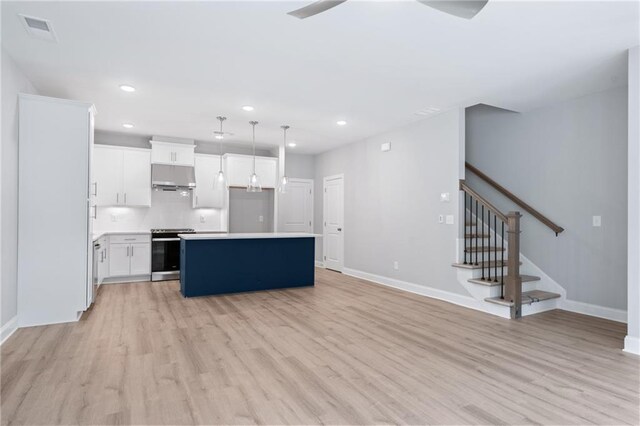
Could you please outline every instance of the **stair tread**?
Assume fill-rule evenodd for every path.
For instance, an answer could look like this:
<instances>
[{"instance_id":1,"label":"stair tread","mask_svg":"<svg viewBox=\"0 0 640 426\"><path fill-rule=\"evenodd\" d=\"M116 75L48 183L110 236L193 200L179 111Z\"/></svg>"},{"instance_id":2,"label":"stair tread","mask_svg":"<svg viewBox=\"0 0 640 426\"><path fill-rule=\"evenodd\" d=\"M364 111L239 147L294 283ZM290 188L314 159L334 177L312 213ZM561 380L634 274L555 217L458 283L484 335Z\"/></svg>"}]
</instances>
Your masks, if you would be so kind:
<instances>
[{"instance_id":1,"label":"stair tread","mask_svg":"<svg viewBox=\"0 0 640 426\"><path fill-rule=\"evenodd\" d=\"M485 267L493 267L497 264L498 267L503 266L508 267L508 262L506 258L504 261L500 261L496 262L492 260L493 261L478 262L477 266L476 264L453 263L452 266L454 267L473 270L474 269L480 269L484 266ZM522 266L522 262L518 262L521 264Z\"/></svg>"},{"instance_id":2,"label":"stair tread","mask_svg":"<svg viewBox=\"0 0 640 426\"><path fill-rule=\"evenodd\" d=\"M531 290L533 291L522 292L522 305L529 305L533 303L556 298L561 298L560 294L545 291L541 290ZM499 297L495 297L491 298L486 298L485 301L505 306L512 306L511 302L506 300Z\"/></svg>"},{"instance_id":3,"label":"stair tread","mask_svg":"<svg viewBox=\"0 0 640 426\"><path fill-rule=\"evenodd\" d=\"M493 281L483 280L480 278L469 279L468 282L488 286L497 286L501 285L501 276L498 276L498 282ZM540 277L529 275L521 275L522 282L528 282L539 281Z\"/></svg>"},{"instance_id":4,"label":"stair tread","mask_svg":"<svg viewBox=\"0 0 640 426\"><path fill-rule=\"evenodd\" d=\"M482 252L482 251L486 252L505 251L505 247L484 246L481 246L477 247L473 247L465 248L464 252Z\"/></svg>"}]
</instances>

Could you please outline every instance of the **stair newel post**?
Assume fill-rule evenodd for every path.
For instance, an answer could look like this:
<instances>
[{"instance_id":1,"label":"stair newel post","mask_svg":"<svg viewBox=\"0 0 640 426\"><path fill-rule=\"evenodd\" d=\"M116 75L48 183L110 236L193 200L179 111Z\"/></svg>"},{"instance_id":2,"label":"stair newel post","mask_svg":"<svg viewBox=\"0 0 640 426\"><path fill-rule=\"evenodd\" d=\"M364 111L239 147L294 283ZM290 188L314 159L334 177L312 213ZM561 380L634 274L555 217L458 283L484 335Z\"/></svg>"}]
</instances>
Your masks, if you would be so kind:
<instances>
[{"instance_id":1,"label":"stair newel post","mask_svg":"<svg viewBox=\"0 0 640 426\"><path fill-rule=\"evenodd\" d=\"M521 231L520 226L521 213L512 211L507 214L508 253L507 265L508 271L506 281L505 300L512 302L511 313L511 319L521 318L522 292L522 279L520 275L520 263L519 259L520 235Z\"/></svg>"}]
</instances>

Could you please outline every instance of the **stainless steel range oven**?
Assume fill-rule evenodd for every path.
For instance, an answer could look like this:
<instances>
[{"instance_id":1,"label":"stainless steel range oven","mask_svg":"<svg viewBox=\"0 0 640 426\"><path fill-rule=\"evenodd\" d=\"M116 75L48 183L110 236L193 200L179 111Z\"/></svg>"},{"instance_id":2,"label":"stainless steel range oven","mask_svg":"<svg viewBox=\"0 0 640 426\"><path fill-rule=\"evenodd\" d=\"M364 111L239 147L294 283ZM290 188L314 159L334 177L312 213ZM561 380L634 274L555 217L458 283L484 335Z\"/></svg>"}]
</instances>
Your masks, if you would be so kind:
<instances>
[{"instance_id":1,"label":"stainless steel range oven","mask_svg":"<svg viewBox=\"0 0 640 426\"><path fill-rule=\"evenodd\" d=\"M152 261L152 281L172 280L179 279L180 255L180 240L177 236L180 234L195 233L194 229L151 229Z\"/></svg>"}]
</instances>

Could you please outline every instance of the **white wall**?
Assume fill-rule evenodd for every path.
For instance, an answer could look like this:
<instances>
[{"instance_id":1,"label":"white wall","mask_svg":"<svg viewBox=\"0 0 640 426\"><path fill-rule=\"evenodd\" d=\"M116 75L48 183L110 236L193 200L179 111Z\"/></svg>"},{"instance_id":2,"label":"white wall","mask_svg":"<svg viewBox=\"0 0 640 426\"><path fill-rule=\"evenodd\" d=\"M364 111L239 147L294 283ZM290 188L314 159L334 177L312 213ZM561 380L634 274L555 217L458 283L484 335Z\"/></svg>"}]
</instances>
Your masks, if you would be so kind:
<instances>
[{"instance_id":1,"label":"white wall","mask_svg":"<svg viewBox=\"0 0 640 426\"><path fill-rule=\"evenodd\" d=\"M481 170L565 229L557 238L553 232L527 213L523 211L521 245L522 253L565 289L569 300L620 310L626 310L627 283L627 88L623 87L589 95L551 106L520 114L482 105L468 108L466 116L466 149L467 161ZM470 173L466 173L468 183L503 211L522 210ZM602 227L592 227L593 215L602 216Z\"/></svg>"},{"instance_id":2,"label":"white wall","mask_svg":"<svg viewBox=\"0 0 640 426\"><path fill-rule=\"evenodd\" d=\"M315 179L315 157L311 155L297 154L293 154L288 150L286 154L286 173L289 178L310 179Z\"/></svg>"},{"instance_id":3,"label":"white wall","mask_svg":"<svg viewBox=\"0 0 640 426\"><path fill-rule=\"evenodd\" d=\"M0 229L1 241L1 252L0 325L5 327L17 314L17 252L18 186L18 93L38 93L9 55L2 49L1 57L2 119L1 174L1 225Z\"/></svg>"},{"instance_id":4,"label":"white wall","mask_svg":"<svg viewBox=\"0 0 640 426\"><path fill-rule=\"evenodd\" d=\"M345 210L344 237L345 241L344 264L346 268L460 294L468 295L456 278L456 271L450 265L456 261L456 254L460 146L464 146L464 111L452 110L408 126L318 155L315 166L315 232L323 233L323 177L344 173L344 196ZM456 225L438 224L438 214L454 215ZM439 199L442 192L451 193L451 203L441 203ZM379 150L382 142L391 142L392 151L384 153ZM316 254L316 259L321 260L322 248L319 242ZM393 270L393 261L399 261L399 270Z\"/></svg>"},{"instance_id":5,"label":"white wall","mask_svg":"<svg viewBox=\"0 0 640 426\"><path fill-rule=\"evenodd\" d=\"M625 340L625 351L640 354L640 45L629 50L628 77L629 81L628 94L628 265L627 298L628 328Z\"/></svg>"}]
</instances>

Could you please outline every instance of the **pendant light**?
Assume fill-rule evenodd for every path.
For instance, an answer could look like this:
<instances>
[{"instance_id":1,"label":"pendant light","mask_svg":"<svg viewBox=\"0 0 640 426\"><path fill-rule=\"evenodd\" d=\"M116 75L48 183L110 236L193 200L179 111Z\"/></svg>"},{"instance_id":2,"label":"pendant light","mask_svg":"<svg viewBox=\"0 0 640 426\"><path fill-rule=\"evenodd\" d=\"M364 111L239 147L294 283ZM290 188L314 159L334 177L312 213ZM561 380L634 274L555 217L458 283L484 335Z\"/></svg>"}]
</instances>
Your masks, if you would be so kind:
<instances>
[{"instance_id":1,"label":"pendant light","mask_svg":"<svg viewBox=\"0 0 640 426\"><path fill-rule=\"evenodd\" d=\"M256 173L256 166L255 143L255 126L259 123L256 121L251 121L248 123L252 125L253 136L252 138L253 142L252 147L253 145L253 164L252 173L249 178L249 181L247 187L247 192L262 192L262 188L260 184L259 179Z\"/></svg>"},{"instance_id":2,"label":"pendant light","mask_svg":"<svg viewBox=\"0 0 640 426\"><path fill-rule=\"evenodd\" d=\"M286 174L286 148L287 144L286 139L287 130L291 127L287 125L280 126L283 130L284 135L283 142L282 160L283 170L283 175L280 181L278 189L279 193L286 193L288 181L288 178Z\"/></svg>"},{"instance_id":3,"label":"pendant light","mask_svg":"<svg viewBox=\"0 0 640 426\"><path fill-rule=\"evenodd\" d=\"M214 181L214 189L222 189L226 188L226 178L223 171L222 160L223 151L222 153L222 141L224 134L222 129L223 123L227 117L219 116L215 118L217 118L220 122L220 130L217 132L215 132L215 138L219 140L219 170L215 180Z\"/></svg>"}]
</instances>

